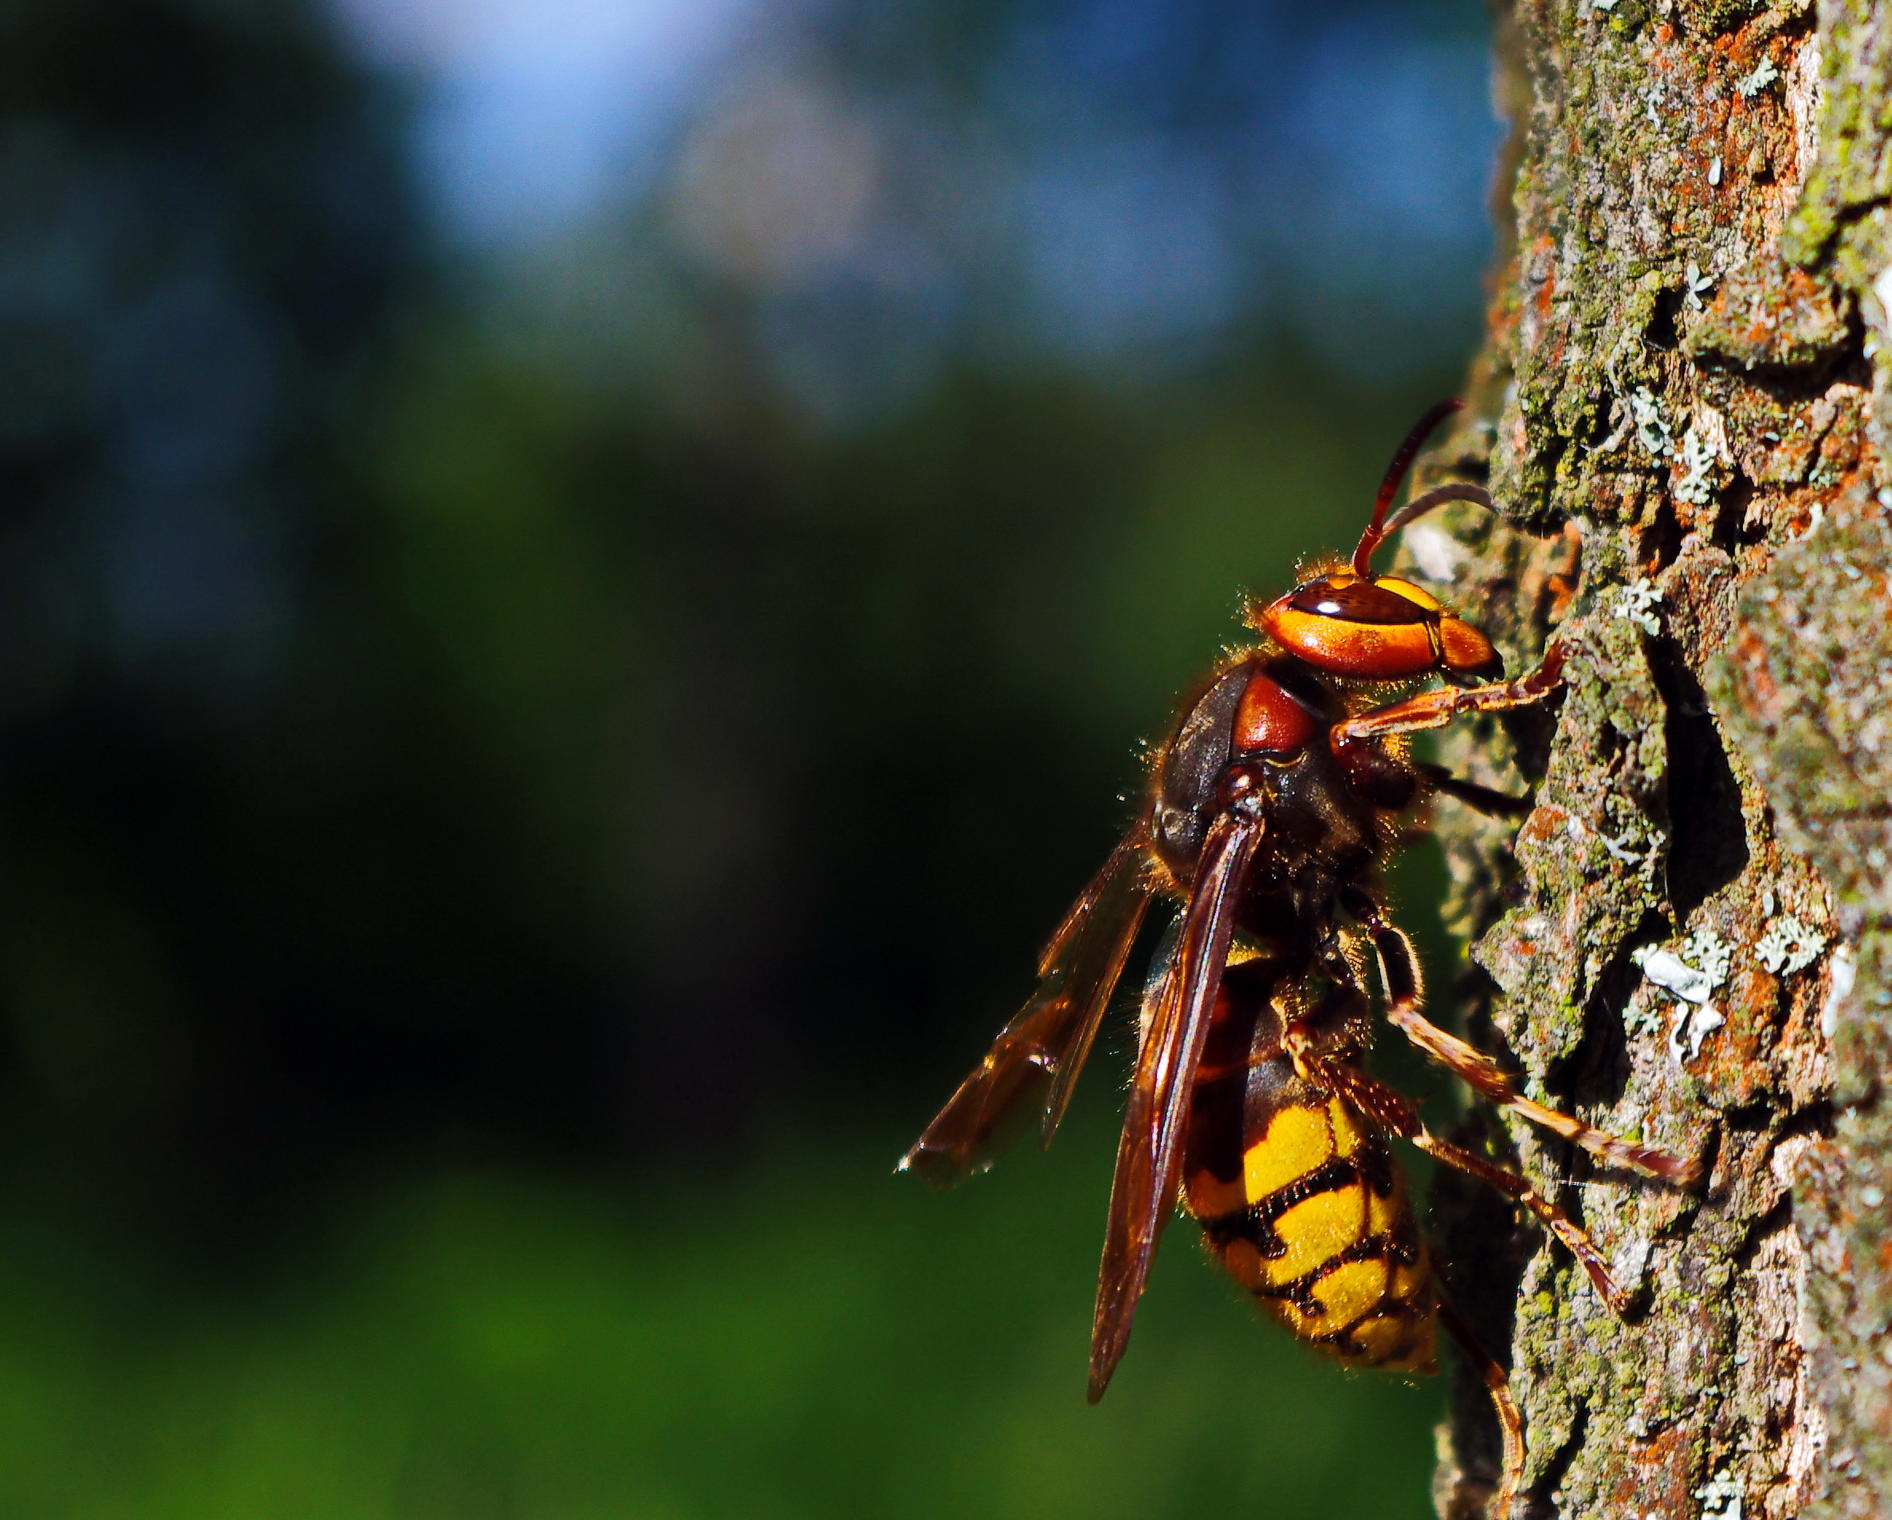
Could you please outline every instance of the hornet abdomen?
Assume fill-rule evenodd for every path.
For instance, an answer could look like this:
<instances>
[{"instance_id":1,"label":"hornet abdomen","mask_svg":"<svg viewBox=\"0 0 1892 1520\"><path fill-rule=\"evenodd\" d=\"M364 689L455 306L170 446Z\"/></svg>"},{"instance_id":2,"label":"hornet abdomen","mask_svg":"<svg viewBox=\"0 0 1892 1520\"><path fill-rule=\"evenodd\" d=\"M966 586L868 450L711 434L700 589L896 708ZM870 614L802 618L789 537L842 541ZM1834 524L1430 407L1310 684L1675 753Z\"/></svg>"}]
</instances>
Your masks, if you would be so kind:
<instances>
[{"instance_id":1,"label":"hornet abdomen","mask_svg":"<svg viewBox=\"0 0 1892 1520\"><path fill-rule=\"evenodd\" d=\"M1404 1183L1381 1133L1341 1098L1302 1079L1280 1045L1280 1013L1267 1001L1263 960L1232 968L1223 985L1192 1101L1183 1167L1183 1202L1202 1227L1209 1249L1267 1313L1294 1334L1350 1364L1417 1373L1436 1371L1434 1352L1437 1307L1427 1255Z\"/></svg>"}]
</instances>

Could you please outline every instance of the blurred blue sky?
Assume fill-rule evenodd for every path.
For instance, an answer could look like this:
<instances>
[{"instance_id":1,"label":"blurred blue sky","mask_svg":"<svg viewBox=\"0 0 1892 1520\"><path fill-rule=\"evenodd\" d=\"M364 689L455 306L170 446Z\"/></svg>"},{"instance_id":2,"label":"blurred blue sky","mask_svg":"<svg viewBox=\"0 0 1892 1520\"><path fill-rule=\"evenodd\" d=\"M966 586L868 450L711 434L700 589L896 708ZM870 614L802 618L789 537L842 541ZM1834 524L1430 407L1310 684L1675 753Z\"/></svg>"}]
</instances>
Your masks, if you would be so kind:
<instances>
[{"instance_id":1,"label":"blurred blue sky","mask_svg":"<svg viewBox=\"0 0 1892 1520\"><path fill-rule=\"evenodd\" d=\"M1491 106L1483 13L1468 0L1428 8L1082 0L1025 8L764 0L545 0L331 0L363 57L403 78L418 99L412 156L439 223L473 259L539 271L516 287L601 338L626 326L648 331L706 280L750 303L773 376L819 424L880 420L923 391L955 357L1010 367L1113 362L1127 384L1190 372L1261 329L1283 330L1350 378L1394 382L1476 337L1477 273L1490 252L1487 198L1500 131Z\"/></svg>"},{"instance_id":2,"label":"blurred blue sky","mask_svg":"<svg viewBox=\"0 0 1892 1520\"><path fill-rule=\"evenodd\" d=\"M686 112L753 33L763 7L755 0L538 0L332 0L365 59L410 76L424 93L415 154L445 222L468 240L485 245L530 241L573 227L649 183L663 144Z\"/></svg>"}]
</instances>

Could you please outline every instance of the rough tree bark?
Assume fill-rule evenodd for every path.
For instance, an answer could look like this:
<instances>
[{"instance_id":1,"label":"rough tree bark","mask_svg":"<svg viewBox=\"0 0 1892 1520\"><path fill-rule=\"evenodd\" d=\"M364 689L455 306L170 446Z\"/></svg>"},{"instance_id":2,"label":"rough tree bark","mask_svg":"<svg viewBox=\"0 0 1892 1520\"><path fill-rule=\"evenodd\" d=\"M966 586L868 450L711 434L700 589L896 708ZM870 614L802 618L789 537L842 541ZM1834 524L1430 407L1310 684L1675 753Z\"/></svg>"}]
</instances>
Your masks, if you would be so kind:
<instances>
[{"instance_id":1,"label":"rough tree bark","mask_svg":"<svg viewBox=\"0 0 1892 1520\"><path fill-rule=\"evenodd\" d=\"M1475 1117L1584 1220L1642 1305L1626 1324L1607 1313L1567 1256L1481 1197L1443 1178L1438 1201L1453 1287L1509 1362L1529 1441L1527 1516L1785 1518L1892 1516L1892 1093L1892 623L1892 533L1886 516L1892 379L1892 12L1863 0L1516 0L1501 17L1500 89L1515 122L1488 339L1462 426L1437 461L1488 478L1505 522L1481 524L1474 513L1413 530L1407 553L1500 628L1513 669L1526 668L1553 636L1569 653L1571 688L1552 722L1454 736L1446 759L1495 785L1515 752L1542 777L1523 830L1441 817L1492 1046L1510 1048L1531 1092L1621 1132L1708 1160L1708 1181L1692 1195L1595 1167L1552 1140ZM1496 1443L1477 1389L1459 1387L1436 1490L1443 1515L1480 1514Z\"/></svg>"}]
</instances>

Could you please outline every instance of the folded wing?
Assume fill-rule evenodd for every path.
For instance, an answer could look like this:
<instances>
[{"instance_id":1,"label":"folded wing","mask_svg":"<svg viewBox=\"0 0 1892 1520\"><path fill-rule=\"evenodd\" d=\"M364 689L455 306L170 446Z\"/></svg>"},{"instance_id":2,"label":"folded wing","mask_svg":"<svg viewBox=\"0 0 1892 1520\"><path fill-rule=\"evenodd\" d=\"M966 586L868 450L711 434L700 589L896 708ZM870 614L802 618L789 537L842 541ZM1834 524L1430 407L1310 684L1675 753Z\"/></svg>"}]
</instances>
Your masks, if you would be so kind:
<instances>
[{"instance_id":1,"label":"folded wing","mask_svg":"<svg viewBox=\"0 0 1892 1520\"><path fill-rule=\"evenodd\" d=\"M1065 1109L1147 909L1151 889L1146 866L1146 832L1141 822L1121 841L1066 914L1039 957L1040 981L1036 991L898 1164L942 1188L985 1169L1035 1111L1044 1141L1047 1145Z\"/></svg>"},{"instance_id":2,"label":"folded wing","mask_svg":"<svg viewBox=\"0 0 1892 1520\"><path fill-rule=\"evenodd\" d=\"M1135 1308L1146 1283L1160 1234L1175 1206L1180 1178L1182 1126L1234 933L1235 913L1265 828L1259 815L1230 811L1217 818L1205 839L1172 959L1143 1036L1117 1157L1093 1326L1089 1398L1099 1400L1127 1344Z\"/></svg>"}]
</instances>

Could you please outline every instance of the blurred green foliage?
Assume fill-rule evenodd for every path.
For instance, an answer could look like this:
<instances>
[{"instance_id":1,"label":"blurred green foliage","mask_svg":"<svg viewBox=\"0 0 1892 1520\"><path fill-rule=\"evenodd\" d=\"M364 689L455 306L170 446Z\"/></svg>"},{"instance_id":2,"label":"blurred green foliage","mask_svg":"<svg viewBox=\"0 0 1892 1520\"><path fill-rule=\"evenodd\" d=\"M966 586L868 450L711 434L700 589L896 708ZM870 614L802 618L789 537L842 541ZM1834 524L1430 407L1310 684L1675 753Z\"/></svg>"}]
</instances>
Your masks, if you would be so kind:
<instances>
[{"instance_id":1,"label":"blurred green foliage","mask_svg":"<svg viewBox=\"0 0 1892 1520\"><path fill-rule=\"evenodd\" d=\"M0 1410L10 1432L0 1467L0 1507L47 1520L235 1520L248 1516L490 1520L555 1517L1043 1516L1131 1517L1201 1513L1423 1515L1433 1393L1386 1378L1352 1377L1258 1324L1198 1253L1174 1247L1144 1310L1136 1346L1109 1398L1093 1411L1081 1397L1087 1277L1105 1147L946 1203L859 1172L863 1146L799 1143L740 1178L658 1179L611 1190L534 1173L464 1172L390 1182L306 1241L264 1288L154 1278L140 1266L14 1225L0 1239L5 1318Z\"/></svg>"}]
</instances>

